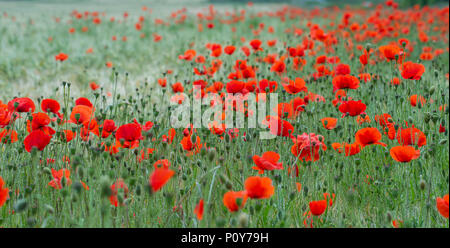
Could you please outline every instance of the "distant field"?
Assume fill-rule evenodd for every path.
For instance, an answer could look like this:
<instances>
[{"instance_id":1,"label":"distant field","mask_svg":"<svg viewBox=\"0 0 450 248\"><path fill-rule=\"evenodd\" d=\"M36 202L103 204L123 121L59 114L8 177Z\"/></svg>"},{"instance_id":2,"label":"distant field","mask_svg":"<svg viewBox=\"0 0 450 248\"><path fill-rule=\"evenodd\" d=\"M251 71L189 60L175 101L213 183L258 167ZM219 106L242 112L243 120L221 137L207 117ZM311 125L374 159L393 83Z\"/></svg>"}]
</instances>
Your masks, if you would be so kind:
<instances>
[{"instance_id":1,"label":"distant field","mask_svg":"<svg viewBox=\"0 0 450 248\"><path fill-rule=\"evenodd\" d=\"M335 7L305 5L301 7L277 3L229 3L212 5L205 1L56 1L0 1L0 227L335 227L339 228L420 227L448 228L449 156L448 134L449 122L449 6L434 6L399 8L394 1ZM225 120L242 114L245 126L230 125ZM242 103L231 101L234 96L243 96ZM212 116L205 114L215 106Z\"/></svg>"}]
</instances>

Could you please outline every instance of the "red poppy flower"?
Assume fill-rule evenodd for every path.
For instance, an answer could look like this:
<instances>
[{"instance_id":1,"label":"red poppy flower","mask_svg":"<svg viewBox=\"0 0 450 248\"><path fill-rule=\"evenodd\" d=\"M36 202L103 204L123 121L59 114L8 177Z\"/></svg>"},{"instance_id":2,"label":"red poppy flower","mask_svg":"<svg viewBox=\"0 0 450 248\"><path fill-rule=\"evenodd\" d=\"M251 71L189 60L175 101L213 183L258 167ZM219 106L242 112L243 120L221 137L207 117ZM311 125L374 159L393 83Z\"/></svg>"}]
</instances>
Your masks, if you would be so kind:
<instances>
[{"instance_id":1,"label":"red poppy flower","mask_svg":"<svg viewBox=\"0 0 450 248\"><path fill-rule=\"evenodd\" d=\"M395 45L385 45L387 46L383 46L379 47L379 50L384 56L387 60L392 60L396 59L396 55L399 56L401 51L401 48Z\"/></svg>"},{"instance_id":2,"label":"red poppy flower","mask_svg":"<svg viewBox=\"0 0 450 248\"><path fill-rule=\"evenodd\" d=\"M294 131L294 126L293 128L292 124L287 121L283 120L277 116L267 116L265 120L263 120L262 124L267 126L270 130L270 132L274 135L285 137L287 137L291 135Z\"/></svg>"},{"instance_id":3,"label":"red poppy flower","mask_svg":"<svg viewBox=\"0 0 450 248\"><path fill-rule=\"evenodd\" d=\"M224 206L227 207L230 212L235 212L243 208L244 207L248 197L245 191L241 191L237 192L233 191L228 191L230 192L225 193L223 199ZM237 201L238 199L240 200L240 204L239 205Z\"/></svg>"},{"instance_id":4,"label":"red poppy flower","mask_svg":"<svg viewBox=\"0 0 450 248\"><path fill-rule=\"evenodd\" d=\"M346 64L340 64L335 67L335 74L338 75L346 75L350 74L351 70L350 71L350 66Z\"/></svg>"},{"instance_id":5,"label":"red poppy flower","mask_svg":"<svg viewBox=\"0 0 450 248\"><path fill-rule=\"evenodd\" d=\"M12 112L10 111L9 110L7 105L5 104L0 104L0 128L4 128L6 126L10 124L11 120Z\"/></svg>"},{"instance_id":6,"label":"red poppy flower","mask_svg":"<svg viewBox=\"0 0 450 248\"><path fill-rule=\"evenodd\" d=\"M234 47L236 46L227 46L224 48L224 52L229 55L232 55L234 52L236 48Z\"/></svg>"},{"instance_id":7,"label":"red poppy flower","mask_svg":"<svg viewBox=\"0 0 450 248\"><path fill-rule=\"evenodd\" d=\"M48 113L48 112L55 113L55 114L59 112L60 108L60 104L55 100L51 99L43 99L41 103L41 110Z\"/></svg>"},{"instance_id":8,"label":"red poppy flower","mask_svg":"<svg viewBox=\"0 0 450 248\"><path fill-rule=\"evenodd\" d=\"M333 87L333 91L335 91L339 89L355 89L359 88L360 82L357 78L351 75L338 75L334 77L332 81Z\"/></svg>"},{"instance_id":9,"label":"red poppy flower","mask_svg":"<svg viewBox=\"0 0 450 248\"><path fill-rule=\"evenodd\" d=\"M132 149L136 148L139 144L139 140L143 139L142 133L142 129L140 125L135 123L130 123L122 125L118 128L115 135L116 139L116 141L120 143L122 147Z\"/></svg>"},{"instance_id":10,"label":"red poppy flower","mask_svg":"<svg viewBox=\"0 0 450 248\"><path fill-rule=\"evenodd\" d=\"M119 178L110 188L111 188L111 195L109 196L110 204L116 207L119 205L118 194L120 189L123 190L123 199L125 199L128 197L128 193L129 191L127 186L124 182L123 179ZM124 205L123 201L120 205Z\"/></svg>"},{"instance_id":11,"label":"red poppy flower","mask_svg":"<svg viewBox=\"0 0 450 248\"><path fill-rule=\"evenodd\" d=\"M77 124L81 124L87 121L91 120L91 118L93 114L93 110L92 108L85 105L77 105L73 107L70 117L70 122Z\"/></svg>"},{"instance_id":12,"label":"red poppy flower","mask_svg":"<svg viewBox=\"0 0 450 248\"><path fill-rule=\"evenodd\" d=\"M294 156L299 158L301 160L305 159L305 161L317 161L320 157L319 152L321 148L324 152L327 148L323 141L323 136L312 133L304 133L301 135L297 135L297 137L291 137L294 144L291 148L291 152Z\"/></svg>"},{"instance_id":13,"label":"red poppy flower","mask_svg":"<svg viewBox=\"0 0 450 248\"><path fill-rule=\"evenodd\" d=\"M289 83L287 84L282 83L283 88L290 94L296 94L302 91L307 92L308 90L306 86L305 86L306 84L304 80L300 78L296 78L295 80L296 81L287 79Z\"/></svg>"},{"instance_id":14,"label":"red poppy flower","mask_svg":"<svg viewBox=\"0 0 450 248\"><path fill-rule=\"evenodd\" d=\"M269 198L273 195L274 191L274 186L272 186L272 181L270 178L266 177L265 177L254 176L247 178L245 182L245 189L247 193L248 197L255 199L264 199Z\"/></svg>"},{"instance_id":15,"label":"red poppy flower","mask_svg":"<svg viewBox=\"0 0 450 248\"><path fill-rule=\"evenodd\" d=\"M321 200L317 201L312 201L309 203L309 207L312 214L316 216L318 216L322 215L325 211L327 207L327 201L325 200Z\"/></svg>"},{"instance_id":16,"label":"red poppy flower","mask_svg":"<svg viewBox=\"0 0 450 248\"><path fill-rule=\"evenodd\" d=\"M24 140L24 142L25 148L27 152L31 152L33 147L35 147L39 150L42 151L49 143L51 139L51 137L40 130L35 130L30 133Z\"/></svg>"},{"instance_id":17,"label":"red poppy flower","mask_svg":"<svg viewBox=\"0 0 450 248\"><path fill-rule=\"evenodd\" d=\"M9 189L5 187L6 185L2 177L0 175L0 207L2 207L9 198ZM448 198L447 197L447 202L448 202ZM448 203L447 204L448 207Z\"/></svg>"},{"instance_id":18,"label":"red poppy flower","mask_svg":"<svg viewBox=\"0 0 450 248\"><path fill-rule=\"evenodd\" d=\"M153 191L155 192L161 189L170 179L175 173L175 171L173 171L167 168L161 167L163 168L156 168L151 175L149 179L149 183Z\"/></svg>"},{"instance_id":19,"label":"red poppy flower","mask_svg":"<svg viewBox=\"0 0 450 248\"><path fill-rule=\"evenodd\" d=\"M449 193L442 198L438 197L436 199L436 206L439 212L443 217L448 219L449 217ZM1 202L1 193L0 196L0 206L2 205ZM1 181L0 182L0 187L1 185ZM1 179L1 176L0 178Z\"/></svg>"},{"instance_id":20,"label":"red poppy flower","mask_svg":"<svg viewBox=\"0 0 450 248\"><path fill-rule=\"evenodd\" d=\"M63 53L59 53L61 54L56 55L55 58L56 61L61 61L61 62L66 60L67 58L68 60L68 55Z\"/></svg>"},{"instance_id":21,"label":"red poppy flower","mask_svg":"<svg viewBox=\"0 0 450 248\"><path fill-rule=\"evenodd\" d=\"M162 167L167 169L169 168L171 164L169 160L165 159L159 159L161 160L157 160L153 165L156 170L156 168L160 168Z\"/></svg>"},{"instance_id":22,"label":"red poppy flower","mask_svg":"<svg viewBox=\"0 0 450 248\"><path fill-rule=\"evenodd\" d=\"M382 136L378 129L376 128L371 127L367 127L359 130L355 133L356 143L360 144L363 148L368 145L376 144L384 146L387 144L380 142Z\"/></svg>"},{"instance_id":23,"label":"red poppy flower","mask_svg":"<svg viewBox=\"0 0 450 248\"><path fill-rule=\"evenodd\" d=\"M418 80L421 79L422 74L425 72L425 67L421 64L419 64L408 61L408 62L403 63L401 67L401 74L404 79Z\"/></svg>"},{"instance_id":24,"label":"red poppy flower","mask_svg":"<svg viewBox=\"0 0 450 248\"><path fill-rule=\"evenodd\" d=\"M328 117L324 117L326 118L322 118L321 121L323 125L324 128L330 130L334 129L337 125L337 123L338 119L336 118Z\"/></svg>"},{"instance_id":25,"label":"red poppy flower","mask_svg":"<svg viewBox=\"0 0 450 248\"><path fill-rule=\"evenodd\" d=\"M426 100L423 96L419 95L420 96L416 95L412 95L410 98L410 102L411 106L416 107L419 99L421 105L424 106L426 104Z\"/></svg>"},{"instance_id":26,"label":"red poppy flower","mask_svg":"<svg viewBox=\"0 0 450 248\"><path fill-rule=\"evenodd\" d=\"M357 101L351 100L350 101L346 101L342 103L339 107L339 111L344 114L343 115L342 117L343 117L348 114L348 115L352 116L356 116L362 114L366 110L366 106L361 100Z\"/></svg>"},{"instance_id":27,"label":"red poppy flower","mask_svg":"<svg viewBox=\"0 0 450 248\"><path fill-rule=\"evenodd\" d=\"M8 102L8 110L11 112L15 111L20 112L34 112L35 110L35 105L33 101L29 98L23 97L25 98L16 98ZM15 106L16 104L17 108Z\"/></svg>"},{"instance_id":28,"label":"red poppy flower","mask_svg":"<svg viewBox=\"0 0 450 248\"><path fill-rule=\"evenodd\" d=\"M62 189L63 186L61 182L63 180L63 176L64 177L66 181L66 185L70 185L71 184L70 175L70 171L66 169L62 169L58 170L58 171L52 168L51 171L53 178L48 184L50 186L56 189Z\"/></svg>"},{"instance_id":29,"label":"red poppy flower","mask_svg":"<svg viewBox=\"0 0 450 248\"><path fill-rule=\"evenodd\" d=\"M118 128L115 126L115 122L112 120L108 119L104 121L103 124L102 129L103 127L102 134L102 138L106 138L113 132Z\"/></svg>"},{"instance_id":30,"label":"red poppy flower","mask_svg":"<svg viewBox=\"0 0 450 248\"><path fill-rule=\"evenodd\" d=\"M0 132L0 142L3 142L4 144L11 143L11 144L17 142L18 140L18 135L16 131L14 130L6 130L6 129Z\"/></svg>"},{"instance_id":31,"label":"red poppy flower","mask_svg":"<svg viewBox=\"0 0 450 248\"><path fill-rule=\"evenodd\" d=\"M87 106L91 108L93 107L93 105L90 100L84 97L82 97L78 98L75 102L76 107L77 106L79 105L83 105Z\"/></svg>"},{"instance_id":32,"label":"red poppy flower","mask_svg":"<svg viewBox=\"0 0 450 248\"><path fill-rule=\"evenodd\" d=\"M412 145L416 145L419 147L426 145L426 137L424 133L420 130L412 126L413 127L402 129L404 128L400 128L397 135L397 139L400 145L407 146Z\"/></svg>"},{"instance_id":33,"label":"red poppy flower","mask_svg":"<svg viewBox=\"0 0 450 248\"><path fill-rule=\"evenodd\" d=\"M198 220L202 220L203 218L204 207L204 203L203 199L200 199L199 203L196 206L194 210L194 214L196 215Z\"/></svg>"},{"instance_id":34,"label":"red poppy flower","mask_svg":"<svg viewBox=\"0 0 450 248\"><path fill-rule=\"evenodd\" d=\"M344 147L345 155L346 156L352 156L358 154L361 150L361 146L360 144L355 142L356 143L351 144L343 143L344 144L338 143L332 143L332 145L333 149L339 153L342 153L342 147Z\"/></svg>"}]
</instances>

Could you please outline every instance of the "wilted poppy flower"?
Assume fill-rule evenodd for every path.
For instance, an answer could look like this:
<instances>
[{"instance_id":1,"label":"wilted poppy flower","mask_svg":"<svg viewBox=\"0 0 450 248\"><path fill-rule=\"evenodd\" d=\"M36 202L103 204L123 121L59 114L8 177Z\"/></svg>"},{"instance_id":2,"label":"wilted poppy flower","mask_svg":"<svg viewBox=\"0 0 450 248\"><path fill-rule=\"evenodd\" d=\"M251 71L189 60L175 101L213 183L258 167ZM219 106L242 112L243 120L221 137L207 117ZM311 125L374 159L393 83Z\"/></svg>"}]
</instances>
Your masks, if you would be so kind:
<instances>
[{"instance_id":1,"label":"wilted poppy flower","mask_svg":"<svg viewBox=\"0 0 450 248\"><path fill-rule=\"evenodd\" d=\"M357 101L351 100L350 101L346 101L342 103L341 104L339 107L339 111L344 114L343 115L342 117L343 117L348 114L348 115L352 116L356 116L362 114L366 110L366 106L361 100Z\"/></svg>"},{"instance_id":2,"label":"wilted poppy flower","mask_svg":"<svg viewBox=\"0 0 450 248\"><path fill-rule=\"evenodd\" d=\"M230 212L235 212L243 208L244 207L248 197L245 191L241 191L237 192L233 191L228 191L228 192L224 194L223 201L223 202L226 208L227 207ZM240 203L237 202L239 201Z\"/></svg>"},{"instance_id":3,"label":"wilted poppy flower","mask_svg":"<svg viewBox=\"0 0 450 248\"><path fill-rule=\"evenodd\" d=\"M324 117L326 118L322 118L321 121L323 125L323 127L329 130L331 130L335 128L337 124L338 119L336 118L328 117Z\"/></svg>"},{"instance_id":4,"label":"wilted poppy flower","mask_svg":"<svg viewBox=\"0 0 450 248\"><path fill-rule=\"evenodd\" d=\"M248 178L247 178L245 182L245 189L247 193L248 197L255 199L264 199L269 198L273 195L274 191L274 186L272 185L272 181L270 178L266 177L253 176Z\"/></svg>"},{"instance_id":5,"label":"wilted poppy flower","mask_svg":"<svg viewBox=\"0 0 450 248\"><path fill-rule=\"evenodd\" d=\"M33 147L37 147L36 148L41 151L50 143L51 137L40 130L33 130L24 140L24 142L25 148L27 152L31 152Z\"/></svg>"},{"instance_id":6,"label":"wilted poppy flower","mask_svg":"<svg viewBox=\"0 0 450 248\"><path fill-rule=\"evenodd\" d=\"M309 203L309 207L312 214L316 216L318 216L322 215L325 211L327 207L327 201L325 200L321 200L317 201L312 201Z\"/></svg>"},{"instance_id":7,"label":"wilted poppy flower","mask_svg":"<svg viewBox=\"0 0 450 248\"><path fill-rule=\"evenodd\" d=\"M378 129L373 127L369 127L358 130L355 135L356 143L360 144L363 148L368 145L376 144L384 146L387 144L380 142L382 136Z\"/></svg>"},{"instance_id":8,"label":"wilted poppy flower","mask_svg":"<svg viewBox=\"0 0 450 248\"><path fill-rule=\"evenodd\" d=\"M10 189L6 188L6 185L2 177L0 175L0 207L2 207L8 199L9 197L9 190ZM448 206L448 197L447 199L447 208Z\"/></svg>"},{"instance_id":9,"label":"wilted poppy flower","mask_svg":"<svg viewBox=\"0 0 450 248\"><path fill-rule=\"evenodd\" d=\"M20 112L34 112L35 110L35 105L33 101L29 98L26 97L22 98L16 98L8 102L8 110L11 112L15 111Z\"/></svg>"},{"instance_id":10,"label":"wilted poppy flower","mask_svg":"<svg viewBox=\"0 0 450 248\"><path fill-rule=\"evenodd\" d=\"M123 200L125 200L128 196L128 188L123 179L119 178L112 186L111 184L111 195L109 196L110 204L116 207L121 203L120 205L124 205ZM119 190L123 190L123 195L121 195L122 199L121 198L122 202L119 202L118 196L119 192Z\"/></svg>"},{"instance_id":11,"label":"wilted poppy flower","mask_svg":"<svg viewBox=\"0 0 450 248\"><path fill-rule=\"evenodd\" d=\"M202 199L201 198L199 202L194 209L194 213L197 217L198 220L202 220L203 219L204 205L204 200Z\"/></svg>"},{"instance_id":12,"label":"wilted poppy flower","mask_svg":"<svg viewBox=\"0 0 450 248\"><path fill-rule=\"evenodd\" d=\"M425 72L425 67L421 64L419 64L408 61L408 62L403 63L401 67L401 74L404 79L418 80L421 79L422 74Z\"/></svg>"},{"instance_id":13,"label":"wilted poppy flower","mask_svg":"<svg viewBox=\"0 0 450 248\"><path fill-rule=\"evenodd\" d=\"M392 147L390 150L390 154L393 159L399 162L409 162L414 159L417 159L420 155L420 150L416 150L414 147L410 146L395 146L397 147Z\"/></svg>"},{"instance_id":14,"label":"wilted poppy flower","mask_svg":"<svg viewBox=\"0 0 450 248\"><path fill-rule=\"evenodd\" d=\"M153 172L149 178L149 182L150 186L154 192L155 192L161 189L169 180L175 173L176 172L167 168L161 167L163 168L156 168Z\"/></svg>"},{"instance_id":15,"label":"wilted poppy flower","mask_svg":"<svg viewBox=\"0 0 450 248\"><path fill-rule=\"evenodd\" d=\"M51 171L53 178L48 184L50 186L56 189L61 189L63 188L62 181L64 177L66 182L66 185L70 185L71 184L70 175L70 171L66 169L62 169L58 170L58 171L52 168Z\"/></svg>"},{"instance_id":16,"label":"wilted poppy flower","mask_svg":"<svg viewBox=\"0 0 450 248\"><path fill-rule=\"evenodd\" d=\"M444 217L448 219L449 217L449 193L442 198L438 197L436 199L436 206L440 214ZM0 206L2 205L1 202L1 193L0 196ZM1 188L1 181L0 182L0 190ZM1 176L0 178L1 179Z\"/></svg>"},{"instance_id":17,"label":"wilted poppy flower","mask_svg":"<svg viewBox=\"0 0 450 248\"><path fill-rule=\"evenodd\" d=\"M263 174L265 170L271 171L272 170L282 170L283 168L283 164L277 161L280 159L280 155L278 153L271 151L267 151L261 156L255 155L253 156L253 160L256 165L257 166L252 167L252 169L258 170L259 174Z\"/></svg>"},{"instance_id":18,"label":"wilted poppy flower","mask_svg":"<svg viewBox=\"0 0 450 248\"><path fill-rule=\"evenodd\" d=\"M294 156L299 158L301 160L305 159L305 161L316 161L320 158L319 153L320 149L325 151L327 148L323 141L324 141L323 136L312 133L304 133L301 135L297 135L297 137L291 137L294 144L291 148L291 152Z\"/></svg>"},{"instance_id":19,"label":"wilted poppy flower","mask_svg":"<svg viewBox=\"0 0 450 248\"><path fill-rule=\"evenodd\" d=\"M332 81L333 87L333 91L335 91L339 89L356 89L359 87L360 83L360 81L355 77L351 75L338 75L334 77Z\"/></svg>"}]
</instances>

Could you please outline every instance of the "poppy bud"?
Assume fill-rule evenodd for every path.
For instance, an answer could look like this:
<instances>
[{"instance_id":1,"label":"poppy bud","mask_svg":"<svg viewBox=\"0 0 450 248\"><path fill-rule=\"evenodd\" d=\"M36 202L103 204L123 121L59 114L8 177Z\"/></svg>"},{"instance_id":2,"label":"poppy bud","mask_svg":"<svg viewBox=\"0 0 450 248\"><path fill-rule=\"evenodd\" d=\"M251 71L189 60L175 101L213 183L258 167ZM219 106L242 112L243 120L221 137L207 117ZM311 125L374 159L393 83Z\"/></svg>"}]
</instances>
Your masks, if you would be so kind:
<instances>
[{"instance_id":1,"label":"poppy bud","mask_svg":"<svg viewBox=\"0 0 450 248\"><path fill-rule=\"evenodd\" d=\"M387 212L387 218L388 222L391 222L392 220L392 216L390 212Z\"/></svg>"}]
</instances>

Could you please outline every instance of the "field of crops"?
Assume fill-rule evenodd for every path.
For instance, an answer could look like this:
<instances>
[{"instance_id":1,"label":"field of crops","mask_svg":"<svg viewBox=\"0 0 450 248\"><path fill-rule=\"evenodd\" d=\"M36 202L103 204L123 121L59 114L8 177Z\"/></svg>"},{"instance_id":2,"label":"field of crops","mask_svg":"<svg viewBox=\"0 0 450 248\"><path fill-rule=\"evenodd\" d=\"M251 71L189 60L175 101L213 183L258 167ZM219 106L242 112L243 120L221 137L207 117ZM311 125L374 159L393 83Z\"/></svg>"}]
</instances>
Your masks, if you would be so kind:
<instances>
[{"instance_id":1,"label":"field of crops","mask_svg":"<svg viewBox=\"0 0 450 248\"><path fill-rule=\"evenodd\" d=\"M96 0L76 2L0 2L0 227L291 227L295 228L350 227L379 228L426 227L449 228L449 156L449 6L413 6L401 8L392 0L379 4L310 8L276 4L238 3L233 4L183 3Z\"/></svg>"}]
</instances>

